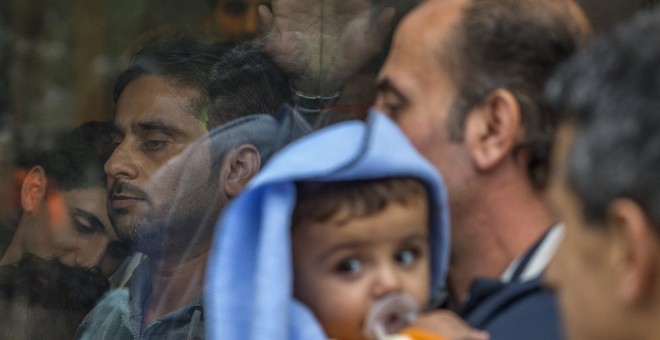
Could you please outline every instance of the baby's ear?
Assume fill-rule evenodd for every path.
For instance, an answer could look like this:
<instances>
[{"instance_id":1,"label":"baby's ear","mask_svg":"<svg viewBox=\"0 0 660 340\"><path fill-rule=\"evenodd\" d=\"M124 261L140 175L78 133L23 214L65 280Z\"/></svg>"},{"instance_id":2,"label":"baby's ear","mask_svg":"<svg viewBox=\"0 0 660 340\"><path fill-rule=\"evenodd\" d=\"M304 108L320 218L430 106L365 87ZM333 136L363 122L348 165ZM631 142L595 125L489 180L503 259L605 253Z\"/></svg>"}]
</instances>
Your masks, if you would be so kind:
<instances>
[{"instance_id":1,"label":"baby's ear","mask_svg":"<svg viewBox=\"0 0 660 340\"><path fill-rule=\"evenodd\" d=\"M27 174L22 184L21 191L21 202L23 210L27 212L33 211L42 203L45 198L47 186L47 177L44 169L40 166L34 166Z\"/></svg>"},{"instance_id":2,"label":"baby's ear","mask_svg":"<svg viewBox=\"0 0 660 340\"><path fill-rule=\"evenodd\" d=\"M260 154L257 148L251 144L243 144L228 152L223 162L223 171L221 171L221 183L225 183L224 189L225 193L228 197L234 197L238 195L252 178L259 172L261 164Z\"/></svg>"}]
</instances>

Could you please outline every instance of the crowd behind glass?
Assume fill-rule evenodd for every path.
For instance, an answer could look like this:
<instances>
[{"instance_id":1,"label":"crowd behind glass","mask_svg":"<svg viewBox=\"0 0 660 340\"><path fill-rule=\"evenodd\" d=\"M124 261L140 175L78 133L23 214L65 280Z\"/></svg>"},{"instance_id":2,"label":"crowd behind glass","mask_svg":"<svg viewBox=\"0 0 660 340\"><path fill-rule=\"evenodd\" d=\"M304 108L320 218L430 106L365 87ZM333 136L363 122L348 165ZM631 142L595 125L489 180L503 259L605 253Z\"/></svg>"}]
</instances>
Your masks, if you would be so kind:
<instances>
[{"instance_id":1,"label":"crowd behind glass","mask_svg":"<svg viewBox=\"0 0 660 340\"><path fill-rule=\"evenodd\" d=\"M98 0L47 3L6 1L0 10L0 177L0 339L656 339L660 334L660 238L660 14L652 1L618 3L563 0L197 0L184 3L151 1L110 3Z\"/></svg>"}]
</instances>

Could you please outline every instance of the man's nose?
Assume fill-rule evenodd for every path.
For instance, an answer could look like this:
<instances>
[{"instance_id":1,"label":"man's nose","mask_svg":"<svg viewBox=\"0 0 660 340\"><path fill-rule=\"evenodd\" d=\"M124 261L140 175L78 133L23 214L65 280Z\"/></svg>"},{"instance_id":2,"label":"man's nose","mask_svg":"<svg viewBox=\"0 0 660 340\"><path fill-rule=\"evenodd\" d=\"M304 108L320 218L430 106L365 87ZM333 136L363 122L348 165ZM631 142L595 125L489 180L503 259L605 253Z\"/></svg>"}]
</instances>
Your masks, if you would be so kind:
<instances>
[{"instance_id":1,"label":"man's nose","mask_svg":"<svg viewBox=\"0 0 660 340\"><path fill-rule=\"evenodd\" d=\"M381 264L375 270L372 291L374 298L378 299L389 294L401 291L402 287L401 276L398 270L394 264Z\"/></svg>"},{"instance_id":2,"label":"man's nose","mask_svg":"<svg viewBox=\"0 0 660 340\"><path fill-rule=\"evenodd\" d=\"M127 144L121 142L115 149L104 165L104 171L109 176L118 179L136 179L138 172L138 168L134 159L134 156Z\"/></svg>"}]
</instances>

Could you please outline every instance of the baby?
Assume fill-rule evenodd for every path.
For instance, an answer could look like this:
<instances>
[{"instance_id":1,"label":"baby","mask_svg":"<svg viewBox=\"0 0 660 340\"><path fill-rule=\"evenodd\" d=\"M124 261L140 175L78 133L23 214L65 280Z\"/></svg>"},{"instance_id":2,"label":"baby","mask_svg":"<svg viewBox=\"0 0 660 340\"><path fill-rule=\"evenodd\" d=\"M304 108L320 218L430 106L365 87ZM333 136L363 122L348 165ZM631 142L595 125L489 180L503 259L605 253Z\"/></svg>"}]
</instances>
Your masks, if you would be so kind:
<instances>
[{"instance_id":1,"label":"baby","mask_svg":"<svg viewBox=\"0 0 660 340\"><path fill-rule=\"evenodd\" d=\"M297 198L292 220L292 240L294 297L309 307L329 337L339 339L360 339L364 337L365 317L374 303L391 294L408 294L418 307L425 305L430 297L429 205L424 184L414 178L388 177L382 179L333 182L299 182L297 186ZM395 319L390 317L390 327L394 327Z\"/></svg>"},{"instance_id":2,"label":"baby","mask_svg":"<svg viewBox=\"0 0 660 340\"><path fill-rule=\"evenodd\" d=\"M355 121L334 125L303 138L276 154L269 164L227 210L220 222L208 268L205 300L209 327L207 333L210 339L248 338L253 339L370 339L397 330L429 301L432 294L440 291L445 280L449 247L449 230L445 191L439 176L387 117L374 113L367 123ZM377 314L383 315L379 334L371 325L379 324Z\"/></svg>"}]
</instances>

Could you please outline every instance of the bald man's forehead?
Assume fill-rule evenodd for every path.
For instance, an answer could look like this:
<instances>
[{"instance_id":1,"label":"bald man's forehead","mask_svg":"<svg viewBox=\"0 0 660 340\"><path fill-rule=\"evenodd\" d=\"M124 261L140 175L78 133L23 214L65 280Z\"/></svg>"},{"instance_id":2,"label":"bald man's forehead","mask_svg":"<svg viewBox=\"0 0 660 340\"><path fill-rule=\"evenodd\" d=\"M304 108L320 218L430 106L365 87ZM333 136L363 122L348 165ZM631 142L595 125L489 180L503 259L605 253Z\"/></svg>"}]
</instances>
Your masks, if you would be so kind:
<instances>
[{"instance_id":1,"label":"bald man's forehead","mask_svg":"<svg viewBox=\"0 0 660 340\"><path fill-rule=\"evenodd\" d=\"M412 11L406 16L397 30L395 40L407 40L414 39L426 49L437 49L439 44L447 40L448 34L451 30L459 21L463 14L463 10L469 2L468 0L431 0L423 3Z\"/></svg>"},{"instance_id":2,"label":"bald man's forehead","mask_svg":"<svg viewBox=\"0 0 660 340\"><path fill-rule=\"evenodd\" d=\"M441 16L444 19L452 18L454 20L458 19L462 14L463 9L472 2L469 0L429 0L424 2L410 12L406 19L411 18L414 20L422 20L434 22L437 24L443 24L445 20L439 20Z\"/></svg>"}]
</instances>

